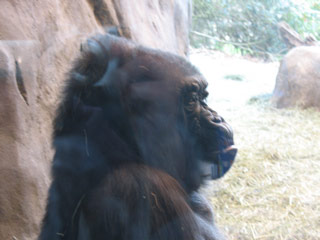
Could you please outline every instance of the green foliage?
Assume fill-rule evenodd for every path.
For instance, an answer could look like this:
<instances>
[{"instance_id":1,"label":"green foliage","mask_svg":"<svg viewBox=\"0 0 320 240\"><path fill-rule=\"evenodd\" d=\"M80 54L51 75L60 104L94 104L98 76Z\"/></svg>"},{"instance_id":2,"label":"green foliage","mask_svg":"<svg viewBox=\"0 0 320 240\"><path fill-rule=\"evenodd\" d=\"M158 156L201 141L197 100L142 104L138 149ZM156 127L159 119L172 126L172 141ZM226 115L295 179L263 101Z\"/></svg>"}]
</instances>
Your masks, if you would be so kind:
<instances>
[{"instance_id":1,"label":"green foliage","mask_svg":"<svg viewBox=\"0 0 320 240\"><path fill-rule=\"evenodd\" d=\"M282 54L286 52L286 48L278 32L277 22L285 21L294 29L303 36L311 34L320 40L320 2L315 0L310 0L303 4L297 4L290 0L193 0L193 30L191 34L191 44L195 47L199 47L203 46L211 48L223 50L226 45L231 45L235 48L234 52L240 51L243 54L266 56L270 54Z\"/></svg>"}]
</instances>

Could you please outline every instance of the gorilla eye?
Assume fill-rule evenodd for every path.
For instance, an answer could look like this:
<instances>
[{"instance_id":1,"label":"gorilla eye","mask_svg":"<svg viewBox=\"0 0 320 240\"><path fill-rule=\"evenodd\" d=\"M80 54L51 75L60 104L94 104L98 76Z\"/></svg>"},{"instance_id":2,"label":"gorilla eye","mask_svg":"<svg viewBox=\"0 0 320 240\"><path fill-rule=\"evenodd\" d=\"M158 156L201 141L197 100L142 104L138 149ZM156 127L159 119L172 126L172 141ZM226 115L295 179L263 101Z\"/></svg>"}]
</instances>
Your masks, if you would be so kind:
<instances>
[{"instance_id":1,"label":"gorilla eye","mask_svg":"<svg viewBox=\"0 0 320 240\"><path fill-rule=\"evenodd\" d=\"M198 95L197 93L192 93L191 97L190 95L189 103L193 103L198 101L199 100Z\"/></svg>"}]
</instances>

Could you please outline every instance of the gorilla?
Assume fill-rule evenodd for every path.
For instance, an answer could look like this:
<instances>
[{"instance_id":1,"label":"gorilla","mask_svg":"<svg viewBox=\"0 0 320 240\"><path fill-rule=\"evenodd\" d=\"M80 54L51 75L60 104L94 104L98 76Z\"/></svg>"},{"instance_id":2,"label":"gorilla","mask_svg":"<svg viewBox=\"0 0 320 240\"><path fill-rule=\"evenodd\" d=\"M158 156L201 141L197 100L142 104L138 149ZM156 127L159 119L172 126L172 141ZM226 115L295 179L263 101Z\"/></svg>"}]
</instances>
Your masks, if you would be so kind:
<instances>
[{"instance_id":1,"label":"gorilla","mask_svg":"<svg viewBox=\"0 0 320 240\"><path fill-rule=\"evenodd\" d=\"M55 151L52 167L52 182L49 190L48 201L39 240L71 239L84 240L114 239L121 240L127 239L136 240L185 239L209 240L224 239L214 225L212 212L208 203L197 191L206 179L216 179L222 177L230 168L234 161L237 150L234 145L232 128L217 113L206 105L207 90L207 82L197 69L184 58L173 54L140 46L126 39L108 34L100 34L90 38L81 45L81 52L68 75L61 102L58 108L54 124L53 144Z\"/></svg>"}]
</instances>

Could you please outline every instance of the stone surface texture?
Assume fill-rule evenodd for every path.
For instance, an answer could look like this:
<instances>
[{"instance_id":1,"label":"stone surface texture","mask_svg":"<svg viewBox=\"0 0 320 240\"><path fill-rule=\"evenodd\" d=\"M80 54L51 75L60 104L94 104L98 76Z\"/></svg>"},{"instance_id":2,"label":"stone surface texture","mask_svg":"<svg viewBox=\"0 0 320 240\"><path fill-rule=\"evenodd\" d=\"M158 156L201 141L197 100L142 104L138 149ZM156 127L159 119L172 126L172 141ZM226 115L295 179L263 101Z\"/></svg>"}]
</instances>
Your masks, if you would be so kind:
<instances>
[{"instance_id":1,"label":"stone surface texture","mask_svg":"<svg viewBox=\"0 0 320 240\"><path fill-rule=\"evenodd\" d=\"M47 191L50 184L50 164L53 154L51 144L52 121L59 98L65 75L71 65L72 60L79 52L80 43L88 36L98 32L102 32L107 26L118 26L122 35L144 45L151 47L169 51L186 56L188 47L188 30L190 18L190 5L189 0L56 0L2 0L0 11L0 239L24 240L35 239L38 233L46 202Z\"/></svg>"},{"instance_id":2,"label":"stone surface texture","mask_svg":"<svg viewBox=\"0 0 320 240\"><path fill-rule=\"evenodd\" d=\"M314 46L304 46L300 47L297 47L291 50L282 60L277 76L275 88L273 92L272 101L276 107L280 108L297 107L306 108L313 107L320 110L320 47Z\"/></svg>"}]
</instances>

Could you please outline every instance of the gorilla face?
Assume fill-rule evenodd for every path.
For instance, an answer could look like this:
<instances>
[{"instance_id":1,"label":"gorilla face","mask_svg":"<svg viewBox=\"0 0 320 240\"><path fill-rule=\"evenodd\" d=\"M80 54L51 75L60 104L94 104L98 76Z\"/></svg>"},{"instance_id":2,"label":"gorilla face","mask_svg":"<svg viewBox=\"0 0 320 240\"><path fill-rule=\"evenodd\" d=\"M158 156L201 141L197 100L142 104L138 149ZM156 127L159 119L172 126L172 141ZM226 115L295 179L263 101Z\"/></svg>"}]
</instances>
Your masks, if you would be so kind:
<instances>
[{"instance_id":1,"label":"gorilla face","mask_svg":"<svg viewBox=\"0 0 320 240\"><path fill-rule=\"evenodd\" d=\"M184 85L190 86L185 93L184 111L186 115L187 123L188 128L195 140L194 148L196 149L195 155L197 159L200 159L200 168L202 173L202 177L208 177L212 179L216 179L222 177L230 168L235 158L237 150L234 146L232 129L225 121L225 120L214 111L208 107L205 100L208 95L207 91L205 90L207 85L206 81L200 76L196 78L188 79L190 81Z\"/></svg>"},{"instance_id":2,"label":"gorilla face","mask_svg":"<svg viewBox=\"0 0 320 240\"><path fill-rule=\"evenodd\" d=\"M105 120L111 124L115 132L130 145L133 150L138 156L137 161L165 171L176 178L188 192L195 190L199 187L203 179L209 177L216 179L224 175L232 165L237 151L234 145L232 128L214 111L207 106L206 99L208 94L206 90L207 82L194 66L183 58L172 54L139 46L121 38L109 35L100 35L92 38L82 45L83 58L72 73L70 84L81 102L90 108L101 108L105 114Z\"/></svg>"}]
</instances>

